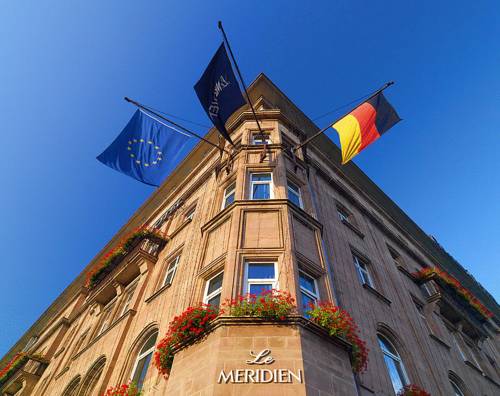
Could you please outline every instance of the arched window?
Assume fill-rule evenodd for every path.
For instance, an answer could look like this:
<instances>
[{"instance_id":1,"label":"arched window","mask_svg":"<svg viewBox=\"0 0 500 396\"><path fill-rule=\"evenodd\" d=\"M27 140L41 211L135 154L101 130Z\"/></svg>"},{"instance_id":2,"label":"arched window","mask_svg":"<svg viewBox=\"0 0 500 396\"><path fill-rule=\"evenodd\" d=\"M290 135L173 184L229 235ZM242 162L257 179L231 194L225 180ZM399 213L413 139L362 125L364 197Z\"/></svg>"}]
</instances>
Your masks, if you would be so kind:
<instances>
[{"instance_id":1,"label":"arched window","mask_svg":"<svg viewBox=\"0 0 500 396\"><path fill-rule=\"evenodd\" d=\"M401 358L395 347L393 345L387 338L379 334L378 339L379 344L384 356L384 360L396 395L409 381Z\"/></svg>"},{"instance_id":2,"label":"arched window","mask_svg":"<svg viewBox=\"0 0 500 396\"><path fill-rule=\"evenodd\" d=\"M133 368L131 376L131 381L135 383L140 391L142 387L147 374L147 372L151 362L158 334L158 331L154 331L147 339L144 343L137 356L133 365Z\"/></svg>"},{"instance_id":3,"label":"arched window","mask_svg":"<svg viewBox=\"0 0 500 396\"><path fill-rule=\"evenodd\" d=\"M97 390L96 388L100 377L104 368L107 359L103 356L95 362L89 370L84 379L78 394L78 396L91 396L95 395Z\"/></svg>"},{"instance_id":4,"label":"arched window","mask_svg":"<svg viewBox=\"0 0 500 396\"><path fill-rule=\"evenodd\" d=\"M464 396L464 394L458 385L452 380L450 380L451 385L454 392L453 395L456 396Z\"/></svg>"},{"instance_id":5,"label":"arched window","mask_svg":"<svg viewBox=\"0 0 500 396\"><path fill-rule=\"evenodd\" d=\"M468 392L467 393L465 384L458 375L451 371L449 371L449 380L453 391L452 394L454 396L465 396L470 394L470 392Z\"/></svg>"},{"instance_id":6,"label":"arched window","mask_svg":"<svg viewBox=\"0 0 500 396\"><path fill-rule=\"evenodd\" d=\"M78 376L72 379L65 389L62 394L62 396L75 396L80 383L81 378L78 374Z\"/></svg>"}]
</instances>

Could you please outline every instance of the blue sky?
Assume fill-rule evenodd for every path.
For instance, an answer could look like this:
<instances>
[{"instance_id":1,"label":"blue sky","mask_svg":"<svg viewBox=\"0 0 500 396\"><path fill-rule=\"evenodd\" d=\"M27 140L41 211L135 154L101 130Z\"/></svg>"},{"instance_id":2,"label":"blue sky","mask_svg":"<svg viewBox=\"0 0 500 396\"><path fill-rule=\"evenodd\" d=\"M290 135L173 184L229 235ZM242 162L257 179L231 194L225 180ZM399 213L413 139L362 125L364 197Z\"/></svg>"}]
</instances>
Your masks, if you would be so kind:
<instances>
[{"instance_id":1,"label":"blue sky","mask_svg":"<svg viewBox=\"0 0 500 396\"><path fill-rule=\"evenodd\" d=\"M210 2L64 1L38 2L20 0L3 3L0 19L1 77L0 106L2 118L0 160L0 238L3 303L0 312L0 355L6 352L154 190L100 164L95 157L115 138L135 110L121 98L126 95L166 111L206 125L210 125L192 89L221 41L215 22L222 18L247 83L264 71L311 119L367 93L389 80L397 82L386 94L404 120L354 160L394 200L427 232L435 236L498 300L500 296L500 229L499 137L500 113L500 31L498 2L476 2L322 1L310 6L308 2ZM342 114L338 112L316 122L322 127Z\"/></svg>"}]
</instances>

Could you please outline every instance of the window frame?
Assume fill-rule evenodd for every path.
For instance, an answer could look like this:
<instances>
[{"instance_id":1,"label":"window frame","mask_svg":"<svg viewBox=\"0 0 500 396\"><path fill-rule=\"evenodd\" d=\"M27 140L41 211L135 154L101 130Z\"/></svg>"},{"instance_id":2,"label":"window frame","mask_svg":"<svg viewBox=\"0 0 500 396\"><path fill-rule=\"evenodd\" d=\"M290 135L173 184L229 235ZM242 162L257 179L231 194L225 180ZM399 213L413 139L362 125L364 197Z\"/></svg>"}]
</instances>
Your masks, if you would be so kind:
<instances>
[{"instance_id":1,"label":"window frame","mask_svg":"<svg viewBox=\"0 0 500 396\"><path fill-rule=\"evenodd\" d=\"M151 354L151 358L148 363L148 365L142 368L146 367L146 372L144 376L143 382L140 384L136 384L139 390L141 390L145 380L153 359L153 355L156 348L156 344L159 333L157 329L149 335L141 345L141 347L138 351L138 353L134 361L133 367L130 373L130 381L133 381L135 376L138 365L141 360ZM154 335L155 339L152 346L147 350L141 353L143 348L149 341Z\"/></svg>"},{"instance_id":2,"label":"window frame","mask_svg":"<svg viewBox=\"0 0 500 396\"><path fill-rule=\"evenodd\" d=\"M222 280L224 277L224 272L223 270L218 272L210 278L205 281L205 287L203 301L204 304L208 304L208 300L209 301L218 295L222 295L222 288L223 286L221 282L221 286L212 292L208 293L210 282L220 275L222 274ZM220 302L219 305L220 307Z\"/></svg>"},{"instance_id":3,"label":"window frame","mask_svg":"<svg viewBox=\"0 0 500 396\"><path fill-rule=\"evenodd\" d=\"M269 132L264 131L262 134L259 132L251 132L251 137L250 141L251 145L266 145L273 144L272 141L271 136ZM266 141L262 141L261 136L262 135L264 135L264 140ZM261 140L258 143L257 140Z\"/></svg>"},{"instance_id":4,"label":"window frame","mask_svg":"<svg viewBox=\"0 0 500 396\"><path fill-rule=\"evenodd\" d=\"M125 298L123 302L123 304L120 310L120 313L118 317L122 316L129 310L130 304L134 296L138 284L138 280L130 285L124 290Z\"/></svg>"},{"instance_id":5,"label":"window frame","mask_svg":"<svg viewBox=\"0 0 500 396\"><path fill-rule=\"evenodd\" d=\"M270 284L272 289L278 289L278 265L277 261L272 260L266 261L261 261L248 260L245 261L244 276L244 284L243 282L244 290L244 294L246 293L250 294L250 286L253 284ZM248 278L248 272L249 266L253 264L273 264L274 268L274 278Z\"/></svg>"},{"instance_id":6,"label":"window frame","mask_svg":"<svg viewBox=\"0 0 500 396\"><path fill-rule=\"evenodd\" d=\"M177 254L174 258L168 261L167 268L165 272L161 286L161 287L165 287L172 284L176 274L181 255ZM168 284L167 283L167 279L170 273L172 273L172 275ZM173 264L173 269L172 267Z\"/></svg>"},{"instance_id":7,"label":"window frame","mask_svg":"<svg viewBox=\"0 0 500 396\"><path fill-rule=\"evenodd\" d=\"M223 194L223 197L221 206L221 210L223 210L233 204L236 200L236 182L235 180L231 182L225 187ZM233 200L232 202L226 205L227 198L232 195L234 195ZM232 188L232 189L229 188L233 187Z\"/></svg>"},{"instance_id":8,"label":"window frame","mask_svg":"<svg viewBox=\"0 0 500 396\"><path fill-rule=\"evenodd\" d=\"M292 203L296 203L290 199L290 193L295 194L298 198L299 203L298 206L302 209L303 209L302 190L298 183L296 183L293 181L287 178L287 197ZM297 191L290 187L290 184L298 189L297 190Z\"/></svg>"},{"instance_id":9,"label":"window frame","mask_svg":"<svg viewBox=\"0 0 500 396\"><path fill-rule=\"evenodd\" d=\"M270 171L250 171L249 174L249 199L252 200L263 200L274 199L274 189L273 174L272 170L268 170ZM269 198L254 198L253 195L253 186L256 185L266 185L264 184L269 184ZM253 181L252 178L253 175L257 175L260 174L269 174L270 176L270 180L266 181Z\"/></svg>"},{"instance_id":10,"label":"window frame","mask_svg":"<svg viewBox=\"0 0 500 396\"><path fill-rule=\"evenodd\" d=\"M304 307L302 296L304 294L305 294L310 298L314 300L316 304L320 299L319 290L318 285L317 278L313 276L305 270L299 269L299 291L301 295L302 309L306 309ZM312 279L313 281L316 294L305 288L300 284L300 274L303 274L308 277Z\"/></svg>"},{"instance_id":11,"label":"window frame","mask_svg":"<svg viewBox=\"0 0 500 396\"><path fill-rule=\"evenodd\" d=\"M113 322L113 313L115 306L116 302L116 298L115 298L106 305L102 310L101 315L103 315L102 319L99 322L98 330L97 331L95 337L97 337L104 333L111 325Z\"/></svg>"},{"instance_id":12,"label":"window frame","mask_svg":"<svg viewBox=\"0 0 500 396\"><path fill-rule=\"evenodd\" d=\"M375 284L372 276L369 269L369 261L358 254L354 252L352 252L353 261L357 274L359 280L362 285L366 285L372 288L375 288ZM366 283L365 277L361 273L365 274L368 281ZM364 268L360 265L363 264Z\"/></svg>"},{"instance_id":13,"label":"window frame","mask_svg":"<svg viewBox=\"0 0 500 396\"><path fill-rule=\"evenodd\" d=\"M411 383L410 381L403 361L398 350L390 340L388 337L381 333L377 333L377 339L379 347L383 355L384 359L384 363L386 367L387 373L389 376L390 381L396 394L400 391L400 389L396 390L395 385L392 381L389 368L385 360L385 356L389 357L397 367L398 365L401 372L402 377L398 375L403 387ZM397 355L393 354L392 352L387 350L381 346L381 339L391 347L395 351Z\"/></svg>"},{"instance_id":14,"label":"window frame","mask_svg":"<svg viewBox=\"0 0 500 396\"><path fill-rule=\"evenodd\" d=\"M184 216L184 220L187 221L192 221L195 213L196 211L196 205L195 205L188 210Z\"/></svg>"}]
</instances>

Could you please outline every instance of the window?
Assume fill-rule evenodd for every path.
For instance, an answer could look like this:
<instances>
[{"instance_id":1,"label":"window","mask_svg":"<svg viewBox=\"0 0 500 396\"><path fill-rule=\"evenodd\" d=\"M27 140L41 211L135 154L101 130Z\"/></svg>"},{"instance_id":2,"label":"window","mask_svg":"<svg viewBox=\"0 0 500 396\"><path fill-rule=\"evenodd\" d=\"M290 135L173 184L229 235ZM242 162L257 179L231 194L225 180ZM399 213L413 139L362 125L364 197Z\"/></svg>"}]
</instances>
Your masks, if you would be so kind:
<instances>
[{"instance_id":1,"label":"window","mask_svg":"<svg viewBox=\"0 0 500 396\"><path fill-rule=\"evenodd\" d=\"M276 263L246 263L245 292L248 293L258 295L264 291L268 291L274 288L277 288L276 269Z\"/></svg>"},{"instance_id":2,"label":"window","mask_svg":"<svg viewBox=\"0 0 500 396\"><path fill-rule=\"evenodd\" d=\"M424 324L430 335L431 334L433 333L430 327L429 326L426 315L425 314L423 306L419 303L414 301L416 308L420 318Z\"/></svg>"},{"instance_id":3,"label":"window","mask_svg":"<svg viewBox=\"0 0 500 396\"><path fill-rule=\"evenodd\" d=\"M194 207L192 208L187 212L185 216L185 220L191 220L193 219L196 208L197 207Z\"/></svg>"},{"instance_id":4,"label":"window","mask_svg":"<svg viewBox=\"0 0 500 396\"><path fill-rule=\"evenodd\" d=\"M359 279L362 284L366 284L371 287L373 287L373 283L370 274L368 270L368 267L365 261L359 257L357 255L353 254L353 261L357 271Z\"/></svg>"},{"instance_id":5,"label":"window","mask_svg":"<svg viewBox=\"0 0 500 396\"><path fill-rule=\"evenodd\" d=\"M295 184L289 181L287 182L288 198L289 200L301 208L303 208L300 188Z\"/></svg>"},{"instance_id":6,"label":"window","mask_svg":"<svg viewBox=\"0 0 500 396\"><path fill-rule=\"evenodd\" d=\"M222 209L226 208L227 207L232 204L235 200L235 192L236 182L232 182L224 191L224 195L222 203Z\"/></svg>"},{"instance_id":7,"label":"window","mask_svg":"<svg viewBox=\"0 0 500 396\"><path fill-rule=\"evenodd\" d=\"M307 309L311 304L315 305L319 298L318 292L317 283L315 279L304 272L299 270L299 283L301 295L302 305L303 309Z\"/></svg>"},{"instance_id":8,"label":"window","mask_svg":"<svg viewBox=\"0 0 500 396\"><path fill-rule=\"evenodd\" d=\"M155 348L156 341L158 334L157 330L149 336L147 340L142 347L135 361L133 368L131 377L131 381L135 383L138 389L141 390L154 352Z\"/></svg>"},{"instance_id":9,"label":"window","mask_svg":"<svg viewBox=\"0 0 500 396\"><path fill-rule=\"evenodd\" d=\"M37 342L38 338L37 336L32 336L27 343L23 349L22 352L26 352Z\"/></svg>"},{"instance_id":10,"label":"window","mask_svg":"<svg viewBox=\"0 0 500 396\"><path fill-rule=\"evenodd\" d=\"M466 361L467 359L465 354L460 344L457 333L453 333L451 334L452 336L453 342L455 345L463 361Z\"/></svg>"},{"instance_id":11,"label":"window","mask_svg":"<svg viewBox=\"0 0 500 396\"><path fill-rule=\"evenodd\" d=\"M272 199L272 177L271 173L251 173L250 178L250 199L254 200L257 199Z\"/></svg>"},{"instance_id":12,"label":"window","mask_svg":"<svg viewBox=\"0 0 500 396\"><path fill-rule=\"evenodd\" d=\"M125 293L123 305L120 314L121 317L123 315L129 310L132 300L137 284L136 282L135 284L128 288Z\"/></svg>"},{"instance_id":13,"label":"window","mask_svg":"<svg viewBox=\"0 0 500 396\"><path fill-rule=\"evenodd\" d=\"M90 368L83 381L81 387L79 391L78 396L88 396L95 395L97 390L97 385L104 368L106 361L106 357L101 357L98 361L94 363L92 367Z\"/></svg>"},{"instance_id":14,"label":"window","mask_svg":"<svg viewBox=\"0 0 500 396\"><path fill-rule=\"evenodd\" d=\"M162 286L166 286L171 284L175 275L178 265L181 256L177 256L169 263Z\"/></svg>"},{"instance_id":15,"label":"window","mask_svg":"<svg viewBox=\"0 0 500 396\"><path fill-rule=\"evenodd\" d=\"M452 380L450 380L450 383L452 387L454 393L452 394L455 396L464 396L464 394L458 385Z\"/></svg>"},{"instance_id":16,"label":"window","mask_svg":"<svg viewBox=\"0 0 500 396\"><path fill-rule=\"evenodd\" d=\"M259 131L258 133L253 133L252 136L252 143L253 145L272 144L272 142L268 133L263 133L262 135Z\"/></svg>"},{"instance_id":17,"label":"window","mask_svg":"<svg viewBox=\"0 0 500 396\"><path fill-rule=\"evenodd\" d=\"M344 222L350 223L350 221L351 215L344 208L337 206L337 213L341 221Z\"/></svg>"},{"instance_id":18,"label":"window","mask_svg":"<svg viewBox=\"0 0 500 396\"><path fill-rule=\"evenodd\" d=\"M80 384L81 378L79 375L77 377L73 378L69 384L68 384L63 392L62 396L75 396L76 394L76 392Z\"/></svg>"},{"instance_id":19,"label":"window","mask_svg":"<svg viewBox=\"0 0 500 396\"><path fill-rule=\"evenodd\" d=\"M388 247L391 257L393 261L396 266L403 266L403 262L401 257L400 254L390 247Z\"/></svg>"},{"instance_id":20,"label":"window","mask_svg":"<svg viewBox=\"0 0 500 396\"><path fill-rule=\"evenodd\" d=\"M111 323L112 317L112 312L114 307L114 303L109 303L104 309L101 315L102 315L102 320L101 320L99 329L96 335L97 337L101 334L108 328Z\"/></svg>"},{"instance_id":21,"label":"window","mask_svg":"<svg viewBox=\"0 0 500 396\"><path fill-rule=\"evenodd\" d=\"M223 276L223 271L206 282L206 286L205 291L203 303L208 304L214 306L219 306L220 304Z\"/></svg>"},{"instance_id":22,"label":"window","mask_svg":"<svg viewBox=\"0 0 500 396\"><path fill-rule=\"evenodd\" d=\"M397 394L403 387L409 383L409 381L405 371L403 363L399 354L392 344L382 335L378 335L378 340L379 344L384 356L384 359L394 391Z\"/></svg>"}]
</instances>

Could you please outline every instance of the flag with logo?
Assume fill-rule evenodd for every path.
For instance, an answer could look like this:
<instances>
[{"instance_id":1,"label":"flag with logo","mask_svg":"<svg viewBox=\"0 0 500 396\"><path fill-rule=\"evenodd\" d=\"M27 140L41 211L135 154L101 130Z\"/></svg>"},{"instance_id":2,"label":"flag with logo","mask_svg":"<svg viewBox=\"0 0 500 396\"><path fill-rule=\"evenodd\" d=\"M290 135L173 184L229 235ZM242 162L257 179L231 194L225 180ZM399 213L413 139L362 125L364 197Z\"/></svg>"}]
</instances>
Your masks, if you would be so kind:
<instances>
[{"instance_id":1,"label":"flag with logo","mask_svg":"<svg viewBox=\"0 0 500 396\"><path fill-rule=\"evenodd\" d=\"M96 158L101 162L114 169L148 185L159 186L181 158L183 149L188 141L190 136L159 120L139 108L123 130L108 148Z\"/></svg>"},{"instance_id":2,"label":"flag with logo","mask_svg":"<svg viewBox=\"0 0 500 396\"><path fill-rule=\"evenodd\" d=\"M384 96L382 91L357 107L351 112L332 125L339 135L341 145L342 157L342 164L345 164L365 148L376 140L394 125L401 120L395 110Z\"/></svg>"},{"instance_id":3,"label":"flag with logo","mask_svg":"<svg viewBox=\"0 0 500 396\"><path fill-rule=\"evenodd\" d=\"M221 44L199 81L194 86L195 91L204 109L214 125L222 136L228 141L233 144L225 125L229 117L239 108L246 103L239 86L230 63L224 44Z\"/></svg>"}]
</instances>

